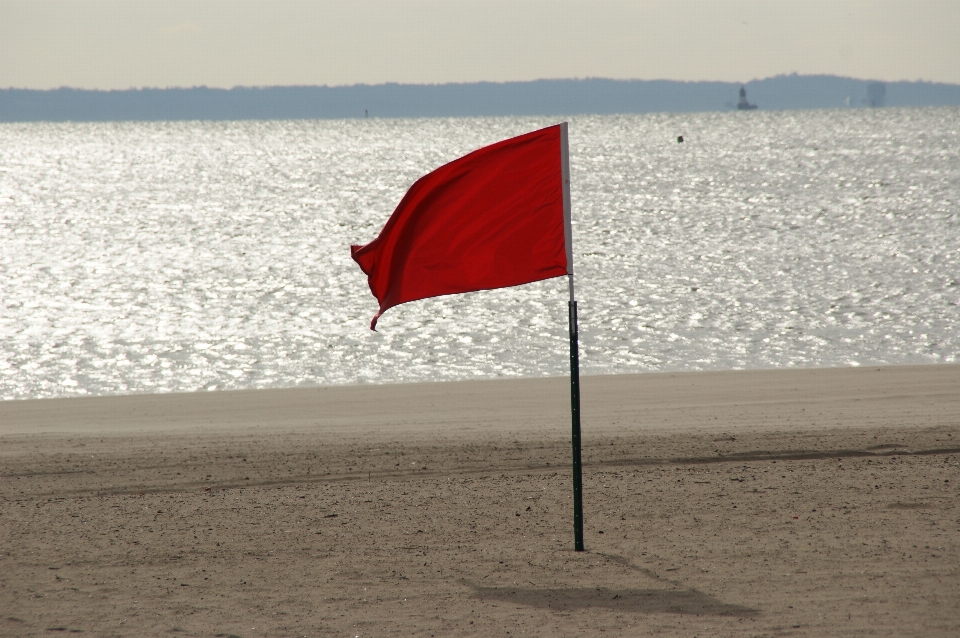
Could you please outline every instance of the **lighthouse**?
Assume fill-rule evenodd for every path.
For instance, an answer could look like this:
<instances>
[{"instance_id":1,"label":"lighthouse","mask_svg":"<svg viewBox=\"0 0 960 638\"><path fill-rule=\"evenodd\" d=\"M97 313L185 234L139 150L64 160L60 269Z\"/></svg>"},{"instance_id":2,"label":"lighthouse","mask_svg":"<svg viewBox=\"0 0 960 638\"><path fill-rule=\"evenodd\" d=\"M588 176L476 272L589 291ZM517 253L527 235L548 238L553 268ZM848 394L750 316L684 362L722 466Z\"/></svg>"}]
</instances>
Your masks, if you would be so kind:
<instances>
[{"instance_id":1,"label":"lighthouse","mask_svg":"<svg viewBox=\"0 0 960 638\"><path fill-rule=\"evenodd\" d=\"M757 109L757 104L752 104L747 101L745 88L742 84L739 91L739 100L737 106L737 110L752 110Z\"/></svg>"}]
</instances>

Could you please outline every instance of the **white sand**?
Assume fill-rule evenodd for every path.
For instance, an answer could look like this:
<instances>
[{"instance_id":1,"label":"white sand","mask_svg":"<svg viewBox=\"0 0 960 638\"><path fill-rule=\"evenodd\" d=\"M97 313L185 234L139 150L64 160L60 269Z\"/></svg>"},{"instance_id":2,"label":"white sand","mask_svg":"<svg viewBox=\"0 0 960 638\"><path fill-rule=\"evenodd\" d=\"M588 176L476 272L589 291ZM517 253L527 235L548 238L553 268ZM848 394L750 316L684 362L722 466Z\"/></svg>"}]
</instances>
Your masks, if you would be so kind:
<instances>
[{"instance_id":1,"label":"white sand","mask_svg":"<svg viewBox=\"0 0 960 638\"><path fill-rule=\"evenodd\" d=\"M88 635L476 635L821 635L955 636L960 627L960 365L881 368L632 375L583 378L584 467L587 553L572 553L568 380L558 379L329 388L0 402L0 636L30 636L81 630Z\"/></svg>"}]
</instances>

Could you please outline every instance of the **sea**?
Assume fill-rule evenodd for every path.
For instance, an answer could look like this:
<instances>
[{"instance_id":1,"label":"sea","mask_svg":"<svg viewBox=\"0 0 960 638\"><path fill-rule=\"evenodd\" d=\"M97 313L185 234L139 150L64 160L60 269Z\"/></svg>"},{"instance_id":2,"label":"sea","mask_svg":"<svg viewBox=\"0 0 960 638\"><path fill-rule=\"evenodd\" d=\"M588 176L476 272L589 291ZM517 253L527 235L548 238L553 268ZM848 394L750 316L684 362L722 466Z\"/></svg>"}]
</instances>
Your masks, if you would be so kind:
<instances>
[{"instance_id":1,"label":"sea","mask_svg":"<svg viewBox=\"0 0 960 638\"><path fill-rule=\"evenodd\" d=\"M566 278L517 287L413 302L388 310L373 333L368 326L378 306L348 248L374 239L409 186L421 175L480 146L559 122L557 117L0 124L0 399L556 376L569 374ZM569 117L574 249L583 375L676 371L958 363L960 352L960 108L884 109L805 110Z\"/></svg>"}]
</instances>

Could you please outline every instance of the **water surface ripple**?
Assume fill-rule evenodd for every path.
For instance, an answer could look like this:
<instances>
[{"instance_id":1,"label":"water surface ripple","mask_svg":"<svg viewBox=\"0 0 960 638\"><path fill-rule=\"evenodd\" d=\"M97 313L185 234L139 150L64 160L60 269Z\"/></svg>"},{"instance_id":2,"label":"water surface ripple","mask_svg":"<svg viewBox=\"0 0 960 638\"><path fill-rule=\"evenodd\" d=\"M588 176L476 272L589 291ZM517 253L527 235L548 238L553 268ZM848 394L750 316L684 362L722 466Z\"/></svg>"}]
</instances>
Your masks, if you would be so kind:
<instances>
[{"instance_id":1,"label":"water surface ripple","mask_svg":"<svg viewBox=\"0 0 960 638\"><path fill-rule=\"evenodd\" d=\"M387 311L375 334L366 327L377 307L347 247L373 239L411 182L439 165L482 145L556 122L551 118L470 118L466 119L133 123L0 124L0 398L18 398L552 375L567 374L566 282L562 280L412 303ZM960 109L944 108L573 117L570 128L576 264L584 373L957 362L960 349Z\"/></svg>"}]
</instances>

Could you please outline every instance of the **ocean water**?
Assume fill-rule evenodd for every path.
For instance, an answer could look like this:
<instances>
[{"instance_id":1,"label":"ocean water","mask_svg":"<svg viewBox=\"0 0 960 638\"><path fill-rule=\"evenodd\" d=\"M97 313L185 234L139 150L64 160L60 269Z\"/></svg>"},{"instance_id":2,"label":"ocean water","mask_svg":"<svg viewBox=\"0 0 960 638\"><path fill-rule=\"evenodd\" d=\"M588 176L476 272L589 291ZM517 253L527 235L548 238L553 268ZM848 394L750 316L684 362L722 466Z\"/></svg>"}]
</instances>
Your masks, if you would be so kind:
<instances>
[{"instance_id":1,"label":"ocean water","mask_svg":"<svg viewBox=\"0 0 960 638\"><path fill-rule=\"evenodd\" d=\"M0 399L134 393L564 375L568 369L565 279L411 303L387 311L374 334L367 327L377 305L349 254L349 244L372 241L412 181L435 167L487 143L554 123L556 117L318 121L0 124ZM570 119L574 243L583 374L959 362L960 353L960 109L948 108L593 116Z\"/></svg>"}]
</instances>

